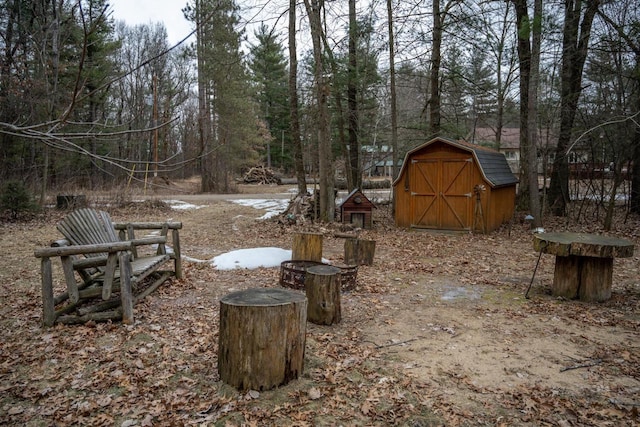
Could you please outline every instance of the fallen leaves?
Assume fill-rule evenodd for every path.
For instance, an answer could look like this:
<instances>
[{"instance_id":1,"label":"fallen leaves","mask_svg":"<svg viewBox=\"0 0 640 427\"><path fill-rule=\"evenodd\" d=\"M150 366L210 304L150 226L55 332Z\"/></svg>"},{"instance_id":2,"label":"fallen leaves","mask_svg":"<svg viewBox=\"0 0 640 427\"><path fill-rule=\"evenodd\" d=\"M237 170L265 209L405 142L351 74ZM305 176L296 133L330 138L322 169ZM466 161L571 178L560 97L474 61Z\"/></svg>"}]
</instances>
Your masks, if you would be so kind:
<instances>
[{"instance_id":1,"label":"fallen leaves","mask_svg":"<svg viewBox=\"0 0 640 427\"><path fill-rule=\"evenodd\" d=\"M375 264L359 268L357 289L343 295L343 323L330 327L308 326L305 371L300 378L275 390L236 392L218 380L217 365L218 300L230 291L253 287L278 286L278 269L215 271L206 263L184 262L185 278L162 287L135 307L136 323L131 326L103 323L40 329L39 267L23 242L38 242L42 246L55 235L53 215L41 223L0 229L0 250L9 255L0 261L0 291L10 303L2 306L0 361L0 424L115 425L147 426L156 425L404 425L632 425L638 422L637 386L596 388L617 377L635 385L640 377L637 256L614 267L616 287L611 300L598 305L555 300L546 296L554 261L543 257L530 301L519 300L528 284L536 258L528 230L503 230L490 235L445 236L403 231L384 224L362 232L361 237L377 241ZM433 291L446 278L458 287L492 289L475 302L452 302L485 322L485 329L476 333L498 338L486 346L504 346L509 361L520 361L523 366L504 374L521 381L510 388L479 384L472 371L453 362L437 368L425 354L438 344L454 346L471 333L463 321L426 318L418 312L427 305L448 309ZM184 225L181 235L183 253L205 260L229 249L263 246L291 247L292 232L321 230L315 225L286 227L270 222L256 222L254 209L220 202L208 208L179 214ZM576 389L549 387L524 364L540 362L520 359L518 345L530 346L531 332L521 327L525 320L550 319L540 330L593 350L579 359L603 359L606 363L565 373L566 381L580 384ZM341 260L343 240L331 237L331 227L326 227L325 249L330 260ZM625 345L607 341L601 328L615 328L627 337ZM417 369L433 368L431 378L417 378ZM403 359L405 350L421 356L419 363ZM364 335L376 324L375 347ZM114 212L114 218L131 219L131 212ZM407 335L414 325L421 333ZM147 220L158 213L142 212ZM504 360L492 360L491 365L500 365ZM426 291L412 291L422 285ZM501 298L513 292L513 299Z\"/></svg>"}]
</instances>

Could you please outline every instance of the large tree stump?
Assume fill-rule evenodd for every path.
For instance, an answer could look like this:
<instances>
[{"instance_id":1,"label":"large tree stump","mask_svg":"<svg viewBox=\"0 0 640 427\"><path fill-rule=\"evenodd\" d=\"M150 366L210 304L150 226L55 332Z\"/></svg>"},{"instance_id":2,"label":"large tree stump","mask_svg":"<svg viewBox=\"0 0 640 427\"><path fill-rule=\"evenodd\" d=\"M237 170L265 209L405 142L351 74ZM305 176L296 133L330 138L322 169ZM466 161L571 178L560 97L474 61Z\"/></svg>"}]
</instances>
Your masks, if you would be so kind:
<instances>
[{"instance_id":1,"label":"large tree stump","mask_svg":"<svg viewBox=\"0 0 640 427\"><path fill-rule=\"evenodd\" d=\"M259 288L231 293L220 300L220 323L218 357L218 372L223 381L241 390L267 390L285 384L303 373L306 331L307 301L304 295L293 291L271 288Z\"/></svg>"},{"instance_id":2,"label":"large tree stump","mask_svg":"<svg viewBox=\"0 0 640 427\"><path fill-rule=\"evenodd\" d=\"M292 249L292 260L305 260L321 262L322 261L323 239L323 235L318 233L296 233L294 235Z\"/></svg>"},{"instance_id":3,"label":"large tree stump","mask_svg":"<svg viewBox=\"0 0 640 427\"><path fill-rule=\"evenodd\" d=\"M307 268L305 279L305 289L308 302L307 320L313 323L323 325L331 325L335 323L339 323L341 319L341 301L340 292L341 284L340 275L341 271L340 268L327 265L320 265Z\"/></svg>"},{"instance_id":4,"label":"large tree stump","mask_svg":"<svg viewBox=\"0 0 640 427\"><path fill-rule=\"evenodd\" d=\"M374 258L376 241L372 240L354 239L345 239L344 250L344 258L345 264L352 265L372 265Z\"/></svg>"}]
</instances>

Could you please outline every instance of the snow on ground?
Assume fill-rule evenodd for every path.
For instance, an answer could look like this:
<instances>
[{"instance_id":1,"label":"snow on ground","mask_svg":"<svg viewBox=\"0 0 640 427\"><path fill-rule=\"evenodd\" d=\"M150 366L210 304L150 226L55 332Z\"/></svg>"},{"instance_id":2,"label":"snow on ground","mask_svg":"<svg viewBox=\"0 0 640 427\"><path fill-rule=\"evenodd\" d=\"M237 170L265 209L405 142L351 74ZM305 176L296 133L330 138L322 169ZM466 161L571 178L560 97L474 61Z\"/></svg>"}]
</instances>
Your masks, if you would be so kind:
<instances>
[{"instance_id":1,"label":"snow on ground","mask_svg":"<svg viewBox=\"0 0 640 427\"><path fill-rule=\"evenodd\" d=\"M181 210L190 210L203 208L209 206L207 205L197 205L178 200L164 200L164 202L168 204L172 209Z\"/></svg>"},{"instance_id":2,"label":"snow on ground","mask_svg":"<svg viewBox=\"0 0 640 427\"><path fill-rule=\"evenodd\" d=\"M240 249L222 254L211 259L210 263L219 270L230 270L238 268L254 269L260 267L278 267L284 261L290 260L292 255L292 251L274 247L263 247L259 248Z\"/></svg>"},{"instance_id":3,"label":"snow on ground","mask_svg":"<svg viewBox=\"0 0 640 427\"><path fill-rule=\"evenodd\" d=\"M183 255L183 259L191 262L208 263L219 270L229 270L239 268L254 269L260 267L278 267L284 261L291 259L291 250L271 247L257 248L241 249L222 254L209 260L201 260ZM288 206L289 200L268 199L239 199L235 200L228 200L231 202L268 211L258 219L267 219L277 215L285 210ZM206 206L192 204L177 200L165 200L166 203L170 205L172 209L186 210L202 208ZM173 253L173 249L167 246L167 252Z\"/></svg>"},{"instance_id":4,"label":"snow on ground","mask_svg":"<svg viewBox=\"0 0 640 427\"><path fill-rule=\"evenodd\" d=\"M292 251L274 247L262 247L260 248L251 248L235 250L219 255L208 260L202 260L182 255L182 259L186 261L200 263L207 263L217 270L254 269L261 267L269 268L274 267L279 267L283 261L291 260Z\"/></svg>"},{"instance_id":5,"label":"snow on ground","mask_svg":"<svg viewBox=\"0 0 640 427\"><path fill-rule=\"evenodd\" d=\"M276 216L285 211L289 203L289 199L233 199L227 201L245 206L254 207L252 208L266 210L267 212L257 219L268 219L272 217Z\"/></svg>"}]
</instances>

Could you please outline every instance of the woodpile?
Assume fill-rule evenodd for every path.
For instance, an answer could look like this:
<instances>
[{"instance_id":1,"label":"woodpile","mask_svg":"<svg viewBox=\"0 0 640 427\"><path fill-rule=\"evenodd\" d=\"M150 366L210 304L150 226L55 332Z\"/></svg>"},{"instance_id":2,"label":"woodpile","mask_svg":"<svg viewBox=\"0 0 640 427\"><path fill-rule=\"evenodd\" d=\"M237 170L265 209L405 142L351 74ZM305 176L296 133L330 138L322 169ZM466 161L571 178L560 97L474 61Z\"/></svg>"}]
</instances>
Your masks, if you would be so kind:
<instances>
[{"instance_id":1,"label":"woodpile","mask_svg":"<svg viewBox=\"0 0 640 427\"><path fill-rule=\"evenodd\" d=\"M249 184L281 184L280 178L276 175L272 169L262 166L253 167L246 172L242 179L244 183Z\"/></svg>"},{"instance_id":2,"label":"woodpile","mask_svg":"<svg viewBox=\"0 0 640 427\"><path fill-rule=\"evenodd\" d=\"M317 213L313 213L316 206L315 200L313 196L307 193L308 194L299 194L293 199L289 203L288 207L280 216L282 222L286 224L303 224L307 222L312 221L317 217Z\"/></svg>"}]
</instances>

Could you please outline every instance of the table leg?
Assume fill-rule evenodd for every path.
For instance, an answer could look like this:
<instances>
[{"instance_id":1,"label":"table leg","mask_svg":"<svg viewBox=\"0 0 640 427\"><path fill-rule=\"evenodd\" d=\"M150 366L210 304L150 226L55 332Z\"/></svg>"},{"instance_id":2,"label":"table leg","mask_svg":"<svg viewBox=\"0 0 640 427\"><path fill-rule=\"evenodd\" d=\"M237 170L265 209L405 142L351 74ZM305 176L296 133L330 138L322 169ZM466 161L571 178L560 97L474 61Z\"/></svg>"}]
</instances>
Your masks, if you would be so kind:
<instances>
[{"instance_id":1,"label":"table leg","mask_svg":"<svg viewBox=\"0 0 640 427\"><path fill-rule=\"evenodd\" d=\"M580 286L578 292L579 299L583 301L594 302L600 302L608 300L611 296L613 262L613 258L581 257L580 262Z\"/></svg>"},{"instance_id":2,"label":"table leg","mask_svg":"<svg viewBox=\"0 0 640 427\"><path fill-rule=\"evenodd\" d=\"M613 258L588 257L569 255L571 256L556 256L556 260L553 285L552 288L552 295L570 299L578 298L583 301L594 302L600 302L608 300L611 296L613 262Z\"/></svg>"},{"instance_id":3,"label":"table leg","mask_svg":"<svg viewBox=\"0 0 640 427\"><path fill-rule=\"evenodd\" d=\"M577 297L580 284L580 257L569 255L571 256L556 256L555 269L552 290L552 295L562 297L568 299L573 299Z\"/></svg>"}]
</instances>

